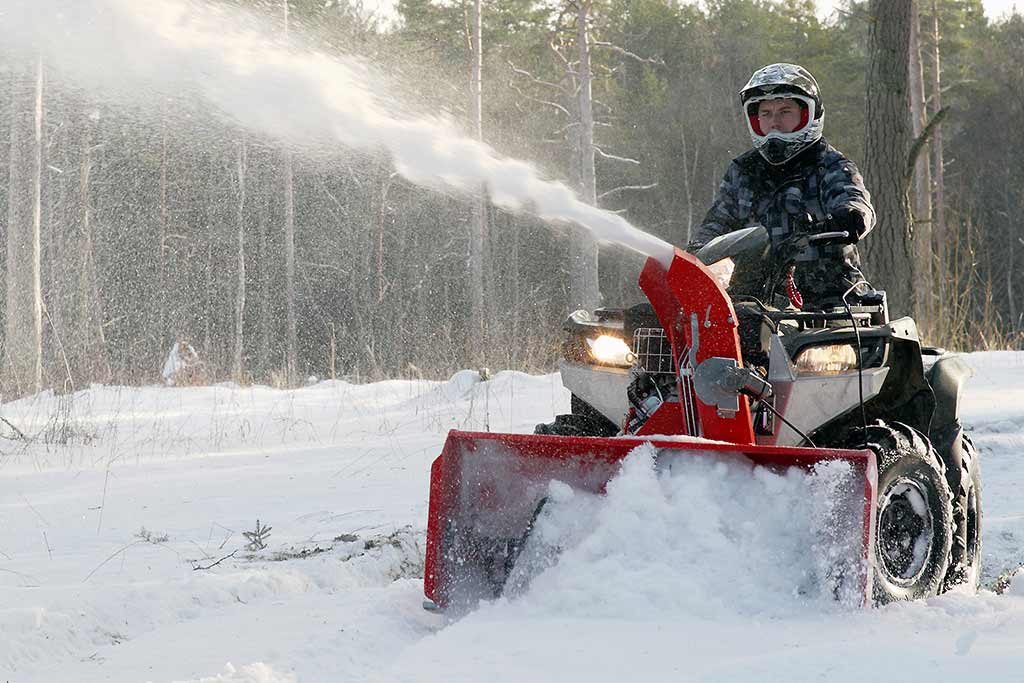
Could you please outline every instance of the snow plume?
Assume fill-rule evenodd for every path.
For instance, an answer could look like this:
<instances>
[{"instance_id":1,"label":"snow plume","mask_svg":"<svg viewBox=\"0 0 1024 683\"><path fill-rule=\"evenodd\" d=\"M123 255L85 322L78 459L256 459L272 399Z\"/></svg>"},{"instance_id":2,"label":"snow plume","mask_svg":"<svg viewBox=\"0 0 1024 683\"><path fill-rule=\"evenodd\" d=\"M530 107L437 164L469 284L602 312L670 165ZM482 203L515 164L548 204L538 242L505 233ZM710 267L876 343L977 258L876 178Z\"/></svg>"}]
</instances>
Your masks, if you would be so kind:
<instances>
[{"instance_id":1,"label":"snow plume","mask_svg":"<svg viewBox=\"0 0 1024 683\"><path fill-rule=\"evenodd\" d=\"M669 265L674 252L671 245L634 227L619 216L582 203L564 184L544 180L530 164L501 157L490 147L458 134L453 127L438 117L418 118L401 114L400 104L382 91L383 77L357 58L326 55L283 40L281 29L240 11L181 0L3 0L0 36L5 44L42 52L48 63L64 71L87 87L111 88L119 97L156 98L191 91L199 94L235 123L293 145L310 148L343 146L360 151L389 153L398 172L415 184L473 192L485 184L492 202L505 209L530 211L548 222L571 222L589 229L598 241L623 245Z\"/></svg>"},{"instance_id":2,"label":"snow plume","mask_svg":"<svg viewBox=\"0 0 1024 683\"><path fill-rule=\"evenodd\" d=\"M715 618L724 613L773 617L795 612L801 605L855 607L862 603L861 503L849 463L838 461L820 464L813 473L795 467L781 473L753 466L746 459L679 451L660 455L649 445L636 448L624 462L620 475L609 483L606 497L581 495L555 482L532 539L520 557L521 572L536 574L520 597L513 597L514 607L548 615L587 618L660 618L669 615ZM514 576L509 579L516 586L526 585L526 576Z\"/></svg>"}]
</instances>

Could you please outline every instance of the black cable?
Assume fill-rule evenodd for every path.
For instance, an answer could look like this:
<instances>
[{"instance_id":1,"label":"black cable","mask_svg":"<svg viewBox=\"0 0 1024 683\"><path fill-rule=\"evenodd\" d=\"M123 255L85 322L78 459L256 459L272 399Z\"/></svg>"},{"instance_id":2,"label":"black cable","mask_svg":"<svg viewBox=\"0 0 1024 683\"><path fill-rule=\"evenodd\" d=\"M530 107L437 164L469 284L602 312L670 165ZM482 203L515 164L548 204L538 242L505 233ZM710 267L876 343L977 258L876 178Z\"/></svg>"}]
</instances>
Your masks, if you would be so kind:
<instances>
[{"instance_id":1,"label":"black cable","mask_svg":"<svg viewBox=\"0 0 1024 683\"><path fill-rule=\"evenodd\" d=\"M765 407L774 415L793 430L807 442L811 448L817 448L813 441L802 431L785 418L773 407L769 401L765 400L761 400L760 404Z\"/></svg>"},{"instance_id":2,"label":"black cable","mask_svg":"<svg viewBox=\"0 0 1024 683\"><path fill-rule=\"evenodd\" d=\"M867 424L863 393L863 349L861 343L860 331L847 298L852 291L861 284L870 285L865 281L861 280L849 288L842 296L842 302L849 317L854 330L857 343L856 351L858 375L859 403L863 429L864 447L867 448Z\"/></svg>"}]
</instances>

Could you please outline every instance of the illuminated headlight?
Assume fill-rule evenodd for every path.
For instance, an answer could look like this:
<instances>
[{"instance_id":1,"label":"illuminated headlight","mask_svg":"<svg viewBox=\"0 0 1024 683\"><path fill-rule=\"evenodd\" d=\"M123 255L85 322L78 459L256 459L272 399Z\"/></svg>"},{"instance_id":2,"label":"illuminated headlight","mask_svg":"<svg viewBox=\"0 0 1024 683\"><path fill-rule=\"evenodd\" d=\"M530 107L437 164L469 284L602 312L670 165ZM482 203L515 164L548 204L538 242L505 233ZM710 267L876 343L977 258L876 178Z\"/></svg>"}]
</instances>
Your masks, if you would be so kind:
<instances>
[{"instance_id":1,"label":"illuminated headlight","mask_svg":"<svg viewBox=\"0 0 1024 683\"><path fill-rule=\"evenodd\" d=\"M609 335L601 335L595 339L587 338L586 340L590 354L595 360L602 364L624 367L630 367L636 362L636 357L632 350L622 338Z\"/></svg>"},{"instance_id":2,"label":"illuminated headlight","mask_svg":"<svg viewBox=\"0 0 1024 683\"><path fill-rule=\"evenodd\" d=\"M795 360L796 369L798 374L811 375L837 375L857 368L857 355L853 346L845 344L818 346L805 349L799 353Z\"/></svg>"}]
</instances>

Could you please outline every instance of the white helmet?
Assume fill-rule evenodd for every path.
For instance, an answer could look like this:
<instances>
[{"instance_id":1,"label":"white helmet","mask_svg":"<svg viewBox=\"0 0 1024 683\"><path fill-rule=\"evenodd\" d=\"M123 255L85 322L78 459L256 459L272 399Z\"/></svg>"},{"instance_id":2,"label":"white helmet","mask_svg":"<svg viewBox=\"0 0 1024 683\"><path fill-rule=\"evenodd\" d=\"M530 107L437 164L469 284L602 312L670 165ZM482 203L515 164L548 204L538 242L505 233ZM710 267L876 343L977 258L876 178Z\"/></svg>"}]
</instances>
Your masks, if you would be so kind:
<instances>
[{"instance_id":1,"label":"white helmet","mask_svg":"<svg viewBox=\"0 0 1024 683\"><path fill-rule=\"evenodd\" d=\"M823 110L816 81L808 71L799 65L784 63L775 63L757 70L739 93L746 117L748 126L754 146L770 164L776 165L784 163L821 138L823 126ZM792 132L772 131L765 133L761 128L758 116L758 104L766 99L795 99L801 107L801 120Z\"/></svg>"}]
</instances>

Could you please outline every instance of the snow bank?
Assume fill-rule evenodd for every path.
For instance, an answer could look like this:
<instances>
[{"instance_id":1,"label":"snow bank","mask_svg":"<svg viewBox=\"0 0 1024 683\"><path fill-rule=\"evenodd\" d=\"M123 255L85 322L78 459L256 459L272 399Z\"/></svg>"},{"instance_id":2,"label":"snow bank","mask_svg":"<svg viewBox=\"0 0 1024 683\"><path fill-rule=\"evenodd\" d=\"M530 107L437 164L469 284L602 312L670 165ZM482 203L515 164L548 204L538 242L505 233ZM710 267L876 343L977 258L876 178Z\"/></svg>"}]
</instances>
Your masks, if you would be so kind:
<instances>
[{"instance_id":1,"label":"snow bank","mask_svg":"<svg viewBox=\"0 0 1024 683\"><path fill-rule=\"evenodd\" d=\"M0 471L0 681L408 681L412 682L694 680L858 681L877 671L897 680L1016 680L1024 663L1024 582L1018 577L1003 595L958 593L877 610L848 609L828 596L830 556L829 536L849 550L860 533L844 535L841 509L821 505L846 485L842 468L772 473L735 460L685 454L694 445L679 441L680 454L652 466L650 452L635 452L603 498L576 495L555 483L524 569L532 579L516 593L453 623L422 610L421 551L430 465L449 428L526 432L569 406L558 378L502 373L487 383L466 371L445 382L397 381L363 385L327 381L290 392L258 387L133 388L96 387L73 396L73 422L93 430L91 441L26 448L11 440L0 444L8 459ZM965 388L963 420L976 431L985 480L983 573L988 581L1024 562L1024 515L1019 488L1024 478L1021 354L972 354L965 358L978 372ZM4 405L4 417L36 434L62 410L62 399L48 394ZM269 548L249 559L241 535L258 518L274 526ZM192 571L191 559L207 565L238 548L239 553L207 571ZM399 546L367 540L382 540L412 524Z\"/></svg>"},{"instance_id":2,"label":"snow bank","mask_svg":"<svg viewBox=\"0 0 1024 683\"><path fill-rule=\"evenodd\" d=\"M240 669L229 663L225 667L224 673L215 676L174 683L295 683L298 679L292 674L282 674L277 672L271 667L261 662L257 662L240 668Z\"/></svg>"}]
</instances>

